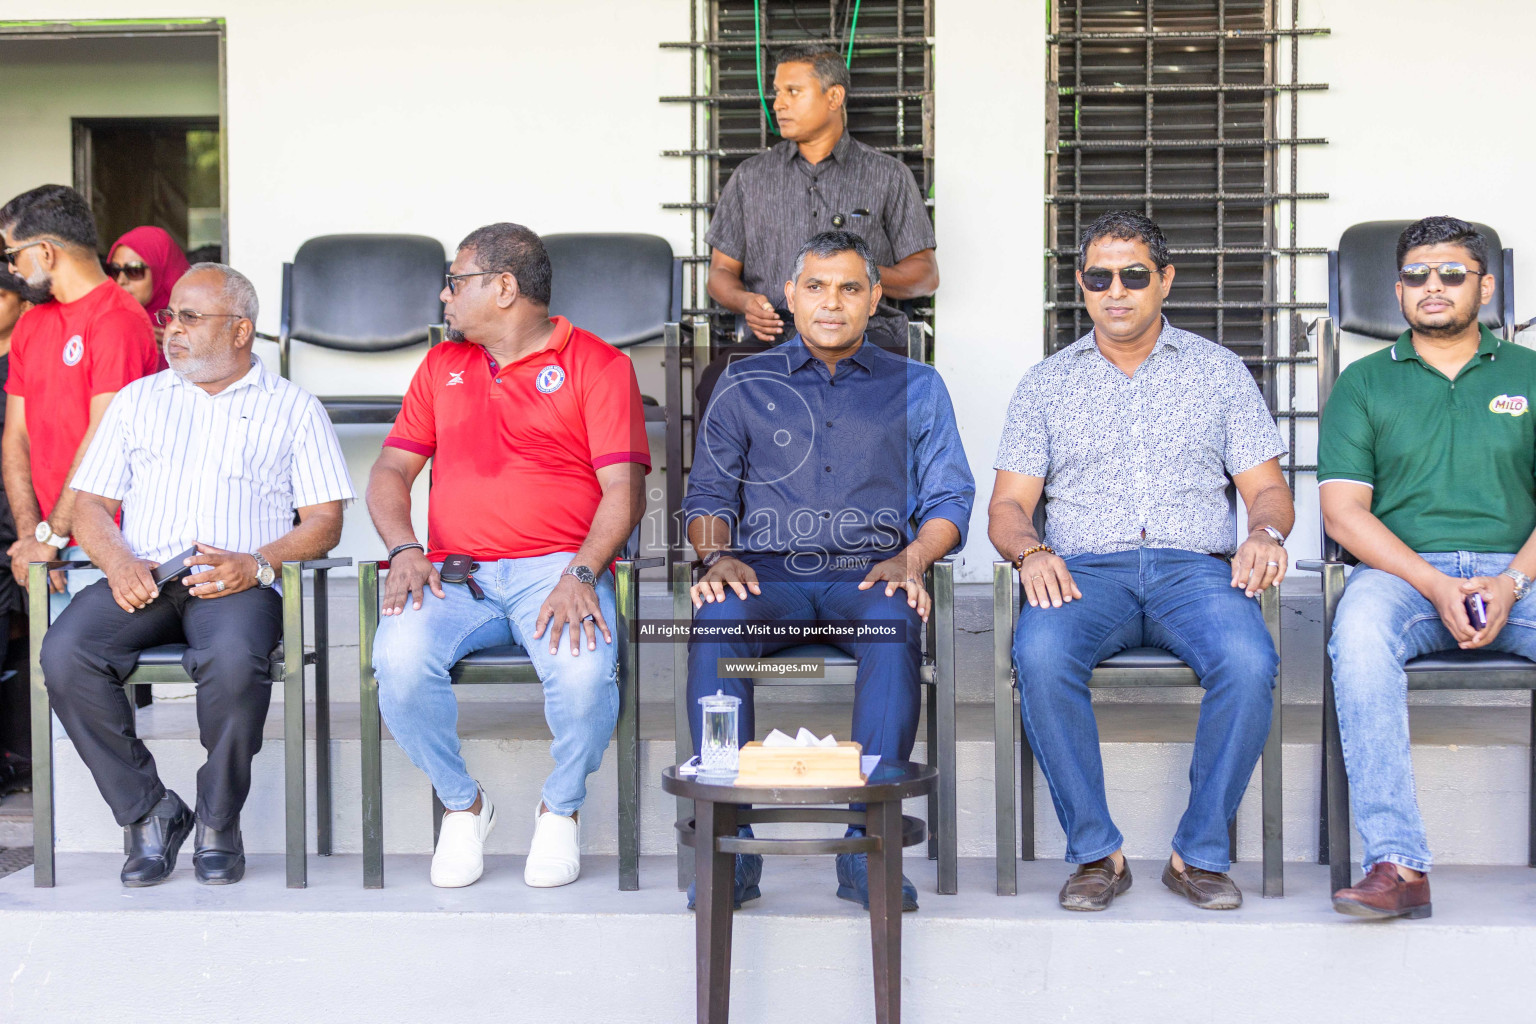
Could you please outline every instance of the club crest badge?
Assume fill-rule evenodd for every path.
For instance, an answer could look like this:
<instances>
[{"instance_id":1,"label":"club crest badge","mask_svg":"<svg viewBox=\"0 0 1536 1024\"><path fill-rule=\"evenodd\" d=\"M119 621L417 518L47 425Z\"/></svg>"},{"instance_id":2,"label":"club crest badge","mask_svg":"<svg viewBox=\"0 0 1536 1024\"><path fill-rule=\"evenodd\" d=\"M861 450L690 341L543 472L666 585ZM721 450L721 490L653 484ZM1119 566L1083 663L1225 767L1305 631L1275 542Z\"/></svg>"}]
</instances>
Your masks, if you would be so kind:
<instances>
[{"instance_id":1,"label":"club crest badge","mask_svg":"<svg viewBox=\"0 0 1536 1024\"><path fill-rule=\"evenodd\" d=\"M536 387L541 393L551 394L559 390L563 385L566 379L566 372L562 367L556 364L550 364L540 370L535 380Z\"/></svg>"},{"instance_id":2,"label":"club crest badge","mask_svg":"<svg viewBox=\"0 0 1536 1024\"><path fill-rule=\"evenodd\" d=\"M63 363L68 366L75 366L82 360L84 352L83 336L77 334L73 336L66 342L62 354Z\"/></svg>"},{"instance_id":3,"label":"club crest badge","mask_svg":"<svg viewBox=\"0 0 1536 1024\"><path fill-rule=\"evenodd\" d=\"M1513 396L1502 394L1489 401L1489 410L1496 414L1507 414L1513 417L1518 417L1526 413L1531 406L1526 396Z\"/></svg>"}]
</instances>

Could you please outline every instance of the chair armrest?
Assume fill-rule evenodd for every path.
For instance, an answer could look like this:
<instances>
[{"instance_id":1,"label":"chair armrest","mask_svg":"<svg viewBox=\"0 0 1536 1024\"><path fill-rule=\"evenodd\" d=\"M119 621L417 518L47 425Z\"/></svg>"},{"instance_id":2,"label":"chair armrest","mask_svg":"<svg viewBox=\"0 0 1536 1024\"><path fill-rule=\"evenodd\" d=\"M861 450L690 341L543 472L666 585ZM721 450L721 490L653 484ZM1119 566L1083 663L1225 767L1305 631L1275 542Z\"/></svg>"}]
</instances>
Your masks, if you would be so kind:
<instances>
[{"instance_id":1,"label":"chair armrest","mask_svg":"<svg viewBox=\"0 0 1536 1024\"><path fill-rule=\"evenodd\" d=\"M618 561L627 561L631 563L636 570L659 567L665 564L665 558L660 556L655 557L637 558L622 558Z\"/></svg>"},{"instance_id":2,"label":"chair armrest","mask_svg":"<svg viewBox=\"0 0 1536 1024\"><path fill-rule=\"evenodd\" d=\"M60 560L39 563L35 562L28 565L44 565L47 571L66 571L81 569L97 568L94 562L87 560Z\"/></svg>"},{"instance_id":3,"label":"chair armrest","mask_svg":"<svg viewBox=\"0 0 1536 1024\"><path fill-rule=\"evenodd\" d=\"M1349 567L1346 562L1327 560L1299 560L1293 564L1296 569L1307 572L1321 573L1331 566Z\"/></svg>"},{"instance_id":4,"label":"chair armrest","mask_svg":"<svg viewBox=\"0 0 1536 1024\"><path fill-rule=\"evenodd\" d=\"M328 558L304 560L297 563L301 571L329 569L352 566L353 560L349 557L339 557L337 558Z\"/></svg>"}]
</instances>

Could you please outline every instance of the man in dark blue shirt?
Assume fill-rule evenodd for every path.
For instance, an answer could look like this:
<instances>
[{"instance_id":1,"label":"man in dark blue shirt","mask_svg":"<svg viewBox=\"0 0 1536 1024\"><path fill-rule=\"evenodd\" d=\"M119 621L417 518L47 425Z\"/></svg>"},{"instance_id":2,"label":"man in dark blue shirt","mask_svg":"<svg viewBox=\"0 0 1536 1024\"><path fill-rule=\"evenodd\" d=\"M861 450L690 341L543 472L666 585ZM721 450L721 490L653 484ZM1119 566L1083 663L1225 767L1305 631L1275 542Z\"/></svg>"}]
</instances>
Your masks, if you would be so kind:
<instances>
[{"instance_id":1,"label":"man in dark blue shirt","mask_svg":"<svg viewBox=\"0 0 1536 1024\"><path fill-rule=\"evenodd\" d=\"M700 431L684 509L690 541L707 570L691 591L698 627L739 626L730 635L689 643L689 715L696 747L702 730L698 697L720 691L743 699L738 733L743 743L755 736L751 679L720 676L718 659L756 658L806 640L754 634L749 625L793 623L886 624L890 635L874 639L827 639L858 659L851 738L884 760L907 760L914 744L918 720L921 632L931 604L922 582L928 566L964 542L975 491L946 388L935 369L866 343L865 328L881 297L879 268L863 239L847 231L817 234L801 248L784 294L799 334L782 346L734 363L722 377ZM838 857L838 896L864 903L869 899L863 854ZM755 897L760 858L738 857L736 902ZM916 909L916 891L904 881L904 908Z\"/></svg>"}]
</instances>

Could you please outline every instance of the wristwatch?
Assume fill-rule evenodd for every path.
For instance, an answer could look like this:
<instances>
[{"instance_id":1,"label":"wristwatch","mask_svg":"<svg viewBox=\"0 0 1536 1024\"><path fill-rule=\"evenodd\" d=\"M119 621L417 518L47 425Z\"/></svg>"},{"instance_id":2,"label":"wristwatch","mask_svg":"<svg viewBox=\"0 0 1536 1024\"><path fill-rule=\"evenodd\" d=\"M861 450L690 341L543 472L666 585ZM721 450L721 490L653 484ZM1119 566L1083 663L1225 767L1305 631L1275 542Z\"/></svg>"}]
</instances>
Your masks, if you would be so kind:
<instances>
[{"instance_id":1,"label":"wristwatch","mask_svg":"<svg viewBox=\"0 0 1536 1024\"><path fill-rule=\"evenodd\" d=\"M1531 589L1533 582L1531 578L1517 570L1510 568L1500 574L1510 578L1514 581L1514 596L1517 601L1524 599Z\"/></svg>"},{"instance_id":2,"label":"wristwatch","mask_svg":"<svg viewBox=\"0 0 1536 1024\"><path fill-rule=\"evenodd\" d=\"M68 538L55 534L48 522L45 520L38 523L35 533L36 541L62 550L68 546Z\"/></svg>"},{"instance_id":3,"label":"wristwatch","mask_svg":"<svg viewBox=\"0 0 1536 1024\"><path fill-rule=\"evenodd\" d=\"M580 582L595 589L597 580L592 568L582 565L574 565L565 569L561 575L574 577Z\"/></svg>"},{"instance_id":4,"label":"wristwatch","mask_svg":"<svg viewBox=\"0 0 1536 1024\"><path fill-rule=\"evenodd\" d=\"M1277 544L1284 546L1286 540L1286 536L1273 526L1265 525L1260 528L1274 539Z\"/></svg>"},{"instance_id":5,"label":"wristwatch","mask_svg":"<svg viewBox=\"0 0 1536 1024\"><path fill-rule=\"evenodd\" d=\"M256 551L251 554L257 564L256 581L260 587L269 588L273 585L276 575L274 568L260 552Z\"/></svg>"},{"instance_id":6,"label":"wristwatch","mask_svg":"<svg viewBox=\"0 0 1536 1024\"><path fill-rule=\"evenodd\" d=\"M720 548L712 552L700 561L700 565L706 570L710 569L723 558L731 556L731 552L725 548Z\"/></svg>"}]
</instances>

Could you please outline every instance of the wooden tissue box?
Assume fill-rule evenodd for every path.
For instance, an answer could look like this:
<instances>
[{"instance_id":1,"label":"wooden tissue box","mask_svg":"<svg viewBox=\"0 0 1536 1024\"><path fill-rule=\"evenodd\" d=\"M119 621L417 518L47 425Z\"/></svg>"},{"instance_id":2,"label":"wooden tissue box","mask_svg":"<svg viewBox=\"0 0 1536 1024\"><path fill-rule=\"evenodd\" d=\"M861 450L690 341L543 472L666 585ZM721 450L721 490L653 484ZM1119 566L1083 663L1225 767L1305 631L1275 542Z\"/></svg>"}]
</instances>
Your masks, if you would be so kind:
<instances>
[{"instance_id":1,"label":"wooden tissue box","mask_svg":"<svg viewBox=\"0 0 1536 1024\"><path fill-rule=\"evenodd\" d=\"M779 746L766 747L760 742L746 743L739 751L739 768L735 784L739 786L772 787L801 786L863 786L868 780L861 770L862 747L858 742L841 741L835 747Z\"/></svg>"}]
</instances>

